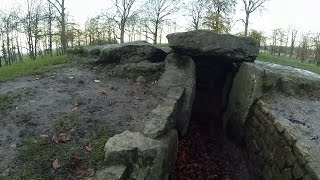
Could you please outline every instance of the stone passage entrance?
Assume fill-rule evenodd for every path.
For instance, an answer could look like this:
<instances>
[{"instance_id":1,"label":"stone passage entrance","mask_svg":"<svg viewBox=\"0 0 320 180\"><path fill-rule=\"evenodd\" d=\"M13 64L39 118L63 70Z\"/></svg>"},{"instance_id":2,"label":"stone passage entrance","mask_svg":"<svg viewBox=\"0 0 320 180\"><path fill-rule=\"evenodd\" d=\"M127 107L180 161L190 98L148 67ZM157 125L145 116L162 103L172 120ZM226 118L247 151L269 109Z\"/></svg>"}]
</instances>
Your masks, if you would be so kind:
<instances>
[{"instance_id":1,"label":"stone passage entrance","mask_svg":"<svg viewBox=\"0 0 320 180\"><path fill-rule=\"evenodd\" d=\"M188 134L180 139L178 155L175 169L172 173L172 179L254 179L250 166L247 156L243 148L231 142L223 134L222 129L222 120L224 111L227 105L229 92L232 84L232 80L237 70L237 64L223 61L224 57L214 57L210 58L200 57L194 57L196 68L197 84L196 93Z\"/></svg>"},{"instance_id":2,"label":"stone passage entrance","mask_svg":"<svg viewBox=\"0 0 320 180\"><path fill-rule=\"evenodd\" d=\"M213 136L222 133L222 119L223 113L226 108L228 100L228 95L230 91L232 84L232 80L236 72L237 66L235 63L225 62L223 61L224 57L213 57L212 58L199 57L194 58L196 66L196 73L197 81L196 95L193 107L193 116L198 118L198 123L208 127L209 133Z\"/></svg>"},{"instance_id":3,"label":"stone passage entrance","mask_svg":"<svg viewBox=\"0 0 320 180\"><path fill-rule=\"evenodd\" d=\"M228 104L229 95L232 85L233 80L238 68L242 61L254 61L254 53L251 54L252 48L257 54L257 48L254 43L247 39L238 39L233 36L223 35L217 36L214 34L211 36L204 35L206 31L196 33L182 33L178 35L172 35L168 36L170 46L173 48L175 53L183 54L191 56L196 65L196 92L189 129L187 134L179 139L179 146L178 155L175 168L171 174L171 179L255 179L253 174L250 170L251 168L244 149L240 146L230 141L224 136L223 127L223 116Z\"/></svg>"}]
</instances>

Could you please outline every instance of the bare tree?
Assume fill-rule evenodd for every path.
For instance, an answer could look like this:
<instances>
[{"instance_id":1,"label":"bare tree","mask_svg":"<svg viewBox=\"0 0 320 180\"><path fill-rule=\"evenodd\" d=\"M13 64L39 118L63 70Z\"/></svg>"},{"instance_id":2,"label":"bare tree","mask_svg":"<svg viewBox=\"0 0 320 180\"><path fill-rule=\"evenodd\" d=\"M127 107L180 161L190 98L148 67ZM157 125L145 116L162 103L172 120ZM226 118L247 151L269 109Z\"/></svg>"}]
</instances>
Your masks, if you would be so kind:
<instances>
[{"instance_id":1,"label":"bare tree","mask_svg":"<svg viewBox=\"0 0 320 180\"><path fill-rule=\"evenodd\" d=\"M307 61L307 60L309 56L310 37L309 38L310 34L308 33L305 33L301 34L301 41L300 39L299 49L297 54L297 58L299 58L302 62Z\"/></svg>"},{"instance_id":2,"label":"bare tree","mask_svg":"<svg viewBox=\"0 0 320 180\"><path fill-rule=\"evenodd\" d=\"M296 29L292 29L291 32L291 43L289 56L292 57L294 50L295 43L298 31Z\"/></svg>"},{"instance_id":3,"label":"bare tree","mask_svg":"<svg viewBox=\"0 0 320 180\"><path fill-rule=\"evenodd\" d=\"M320 66L320 33L316 33L312 39L313 43L314 55L314 63L318 66Z\"/></svg>"},{"instance_id":4,"label":"bare tree","mask_svg":"<svg viewBox=\"0 0 320 180\"><path fill-rule=\"evenodd\" d=\"M246 14L245 25L245 34L243 35L247 36L248 34L249 17L251 13L252 13L258 9L261 8L263 8L264 4L269 0L242 0L244 4L244 9Z\"/></svg>"},{"instance_id":5,"label":"bare tree","mask_svg":"<svg viewBox=\"0 0 320 180\"><path fill-rule=\"evenodd\" d=\"M278 38L280 45L279 43L278 50L278 56L279 58L282 52L283 54L284 50L285 52L283 44L285 43L286 39L286 34L284 30L282 29L278 29L278 33L279 39Z\"/></svg>"},{"instance_id":6,"label":"bare tree","mask_svg":"<svg viewBox=\"0 0 320 180\"><path fill-rule=\"evenodd\" d=\"M188 16L192 17L191 18L191 23L192 27L194 30L198 30L202 23L205 16L206 10L207 12L207 8L209 5L209 0L194 0L190 2L189 1L188 8L189 6L188 11L189 11Z\"/></svg>"},{"instance_id":7,"label":"bare tree","mask_svg":"<svg viewBox=\"0 0 320 180\"><path fill-rule=\"evenodd\" d=\"M275 54L275 53L277 49L277 45L279 32L279 29L274 29L272 35L272 41L271 54Z\"/></svg>"},{"instance_id":8,"label":"bare tree","mask_svg":"<svg viewBox=\"0 0 320 180\"><path fill-rule=\"evenodd\" d=\"M64 53L66 52L67 44L66 26L67 26L66 20L65 5L65 0L48 0L49 3L55 8L59 15L59 17L57 17L59 23L61 27L61 30L60 37L62 48L62 52Z\"/></svg>"},{"instance_id":9,"label":"bare tree","mask_svg":"<svg viewBox=\"0 0 320 180\"><path fill-rule=\"evenodd\" d=\"M40 37L40 33L41 31L39 25L40 27L40 22L42 18L40 13L41 11L42 6L40 2L36 0L27 0L27 10L26 15L22 20L26 35L27 35L27 40L29 57L34 60L36 59L38 50L38 44Z\"/></svg>"},{"instance_id":10,"label":"bare tree","mask_svg":"<svg viewBox=\"0 0 320 180\"><path fill-rule=\"evenodd\" d=\"M235 6L237 1L235 0L212 0L210 4L209 11L208 10L207 16L204 23L207 27L218 33L228 33L230 29L230 22L231 24L230 15L235 12L234 11Z\"/></svg>"},{"instance_id":11,"label":"bare tree","mask_svg":"<svg viewBox=\"0 0 320 180\"><path fill-rule=\"evenodd\" d=\"M178 10L178 7L177 7L180 2L180 0L147 0L144 5L143 11L144 13L145 25L149 33L151 33L153 37L152 38L154 44L157 44L158 36L158 32L160 27L167 17L172 14Z\"/></svg>"},{"instance_id":12,"label":"bare tree","mask_svg":"<svg viewBox=\"0 0 320 180\"><path fill-rule=\"evenodd\" d=\"M135 14L136 12L137 11L133 7L137 0L113 0L113 3L116 8L116 12L111 15L115 15L112 18L116 23L120 31L120 42L123 43L124 43L124 39L126 24L129 18Z\"/></svg>"},{"instance_id":13,"label":"bare tree","mask_svg":"<svg viewBox=\"0 0 320 180\"><path fill-rule=\"evenodd\" d=\"M19 19L17 11L13 10L11 12L7 13L3 13L2 17L1 18L1 26L2 42L2 50L3 58L5 62L5 65L11 65L12 61L15 60L15 52L16 48L14 47L12 42L14 39L14 30L17 30Z\"/></svg>"}]
</instances>

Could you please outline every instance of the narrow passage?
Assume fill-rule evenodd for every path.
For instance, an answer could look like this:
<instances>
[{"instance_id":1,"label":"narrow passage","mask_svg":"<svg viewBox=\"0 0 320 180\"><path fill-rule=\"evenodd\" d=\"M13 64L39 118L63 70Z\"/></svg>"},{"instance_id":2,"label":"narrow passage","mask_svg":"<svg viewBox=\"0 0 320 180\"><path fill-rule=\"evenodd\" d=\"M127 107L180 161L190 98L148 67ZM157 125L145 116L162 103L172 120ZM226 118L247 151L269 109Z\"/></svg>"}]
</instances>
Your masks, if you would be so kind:
<instances>
[{"instance_id":1,"label":"narrow passage","mask_svg":"<svg viewBox=\"0 0 320 180\"><path fill-rule=\"evenodd\" d=\"M233 76L235 75L237 65L230 63L222 57L208 58L202 58L195 58L197 83L196 88L196 93L191 120L190 121L189 130L187 135L180 137L179 144L178 154L175 168L172 170L170 180L212 180L217 179L252 180L257 179L251 174L254 174L247 158L246 151L241 146L229 141L226 137L222 135L222 121L223 113L227 107L228 97L231 88Z\"/></svg>"},{"instance_id":2,"label":"narrow passage","mask_svg":"<svg viewBox=\"0 0 320 180\"><path fill-rule=\"evenodd\" d=\"M229 180L229 179L236 180L254 180L253 171L252 173L250 163L247 159L247 156L244 150L240 147L231 142L224 137L218 136L210 138L209 133L205 125L191 121L190 128L188 134L180 139L177 159L175 168L172 170L170 180L214 180L218 179Z\"/></svg>"}]
</instances>

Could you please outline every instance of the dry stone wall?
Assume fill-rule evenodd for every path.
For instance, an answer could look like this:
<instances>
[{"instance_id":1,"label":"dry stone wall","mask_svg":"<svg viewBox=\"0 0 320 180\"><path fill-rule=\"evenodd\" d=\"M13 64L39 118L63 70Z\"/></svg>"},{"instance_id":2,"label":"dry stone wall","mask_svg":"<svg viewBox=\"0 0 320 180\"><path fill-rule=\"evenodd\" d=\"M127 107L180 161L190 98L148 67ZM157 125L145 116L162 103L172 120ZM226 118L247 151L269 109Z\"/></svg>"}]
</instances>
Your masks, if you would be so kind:
<instances>
[{"instance_id":1,"label":"dry stone wall","mask_svg":"<svg viewBox=\"0 0 320 180\"><path fill-rule=\"evenodd\" d=\"M264 179L280 179L284 180L297 179L319 179L319 171L318 166L314 166L314 162L309 162L309 156L304 153L304 149L301 149L291 133L290 129L287 129L285 124L269 109L267 104L260 100L252 106L250 114L245 124L245 141L248 152L252 162L256 165L257 174L261 176Z\"/></svg>"},{"instance_id":2,"label":"dry stone wall","mask_svg":"<svg viewBox=\"0 0 320 180\"><path fill-rule=\"evenodd\" d=\"M320 93L320 76L306 71L257 61L256 63L243 63L240 68L234 80L229 100L228 108L224 116L226 131L235 137L240 142L244 142L252 161L255 165L257 174L261 179L319 179L320 175L320 158L319 156L320 148L319 144L320 124L319 120L320 114L318 110Z\"/></svg>"},{"instance_id":3,"label":"dry stone wall","mask_svg":"<svg viewBox=\"0 0 320 180\"><path fill-rule=\"evenodd\" d=\"M68 54L84 57L90 60L102 62L105 66L104 70L110 75L132 79L143 86L149 83L156 84L167 93L166 97L161 102L151 113L150 120L146 122L141 132L132 132L127 130L110 138L105 145L105 162L106 168L98 172L92 179L102 180L143 179L163 180L169 178L169 173L175 162L177 154L178 138L178 134L186 133L188 127L195 91L195 65L192 58L172 53L167 55L165 52L145 42L135 42L116 45L94 46L77 47L68 50Z\"/></svg>"}]
</instances>

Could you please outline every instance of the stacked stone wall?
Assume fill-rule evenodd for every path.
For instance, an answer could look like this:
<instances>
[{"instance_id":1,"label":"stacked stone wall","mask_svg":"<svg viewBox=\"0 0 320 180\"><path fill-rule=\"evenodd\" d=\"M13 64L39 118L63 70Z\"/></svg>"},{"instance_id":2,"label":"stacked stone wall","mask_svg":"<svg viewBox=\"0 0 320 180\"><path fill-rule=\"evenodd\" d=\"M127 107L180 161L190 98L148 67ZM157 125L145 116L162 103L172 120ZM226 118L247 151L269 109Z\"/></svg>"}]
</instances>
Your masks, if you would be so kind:
<instances>
[{"instance_id":1,"label":"stacked stone wall","mask_svg":"<svg viewBox=\"0 0 320 180\"><path fill-rule=\"evenodd\" d=\"M283 124L283 120L278 118L269 108L267 104L260 100L251 106L251 110L245 123L245 135L244 139L248 152L250 158L255 165L256 174L263 179L280 179L284 180L297 179L319 179L319 175L317 172L319 167L314 166L314 162L310 161L309 157L299 145L297 145L295 135L291 133L289 129L287 129L285 124Z\"/></svg>"}]
</instances>

